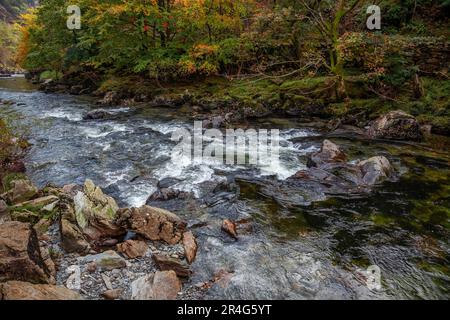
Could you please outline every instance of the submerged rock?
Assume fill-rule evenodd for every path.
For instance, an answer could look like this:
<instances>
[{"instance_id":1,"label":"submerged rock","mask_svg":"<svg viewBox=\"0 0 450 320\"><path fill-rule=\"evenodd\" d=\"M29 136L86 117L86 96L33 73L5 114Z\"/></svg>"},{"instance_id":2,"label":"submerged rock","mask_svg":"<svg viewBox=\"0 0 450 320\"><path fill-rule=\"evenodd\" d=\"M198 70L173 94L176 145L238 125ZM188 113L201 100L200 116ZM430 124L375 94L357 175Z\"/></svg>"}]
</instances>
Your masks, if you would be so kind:
<instances>
[{"instance_id":1,"label":"submerged rock","mask_svg":"<svg viewBox=\"0 0 450 320\"><path fill-rule=\"evenodd\" d=\"M50 283L55 282L41 255L38 239L35 231L30 224L13 221L0 224L0 281L17 280L26 281L34 283Z\"/></svg>"},{"instance_id":2,"label":"submerged rock","mask_svg":"<svg viewBox=\"0 0 450 320\"><path fill-rule=\"evenodd\" d=\"M157 201L166 201L175 199L179 199L181 200L186 199L193 196L193 194L189 192L186 192L170 188L164 188L156 191L147 199L146 203L149 204L152 202Z\"/></svg>"},{"instance_id":3,"label":"submerged rock","mask_svg":"<svg viewBox=\"0 0 450 320\"><path fill-rule=\"evenodd\" d=\"M132 282L131 287L132 294L131 299L134 300L174 300L177 298L178 292L180 292L182 288L181 283L174 271L158 271L153 274L148 275L140 278Z\"/></svg>"},{"instance_id":4,"label":"submerged rock","mask_svg":"<svg viewBox=\"0 0 450 320\"><path fill-rule=\"evenodd\" d=\"M392 111L384 115L383 115L373 122L368 131L369 137L374 138L383 139L406 140L419 140L423 138L423 135L420 126L418 122L413 116L406 113L402 111Z\"/></svg>"},{"instance_id":5,"label":"submerged rock","mask_svg":"<svg viewBox=\"0 0 450 320\"><path fill-rule=\"evenodd\" d=\"M76 292L60 286L51 285L43 284L32 284L27 282L15 281L9 281L4 283L0 283L0 300L82 300L81 295Z\"/></svg>"},{"instance_id":6,"label":"submerged rock","mask_svg":"<svg viewBox=\"0 0 450 320\"><path fill-rule=\"evenodd\" d=\"M315 158L320 165L318 167L314 166L301 170L285 181L281 182L277 182L265 181L261 183L261 193L262 193L272 198L283 206L298 205L308 205L313 202L326 200L329 196L358 194L371 192L373 186L387 180L392 180L396 178L395 171L388 159L382 156L377 156L355 164L343 161L344 157L338 151L340 147L332 146L331 151L326 153L329 155L335 155L338 157L327 157L319 156ZM327 161L333 158L338 161Z\"/></svg>"},{"instance_id":7,"label":"submerged rock","mask_svg":"<svg viewBox=\"0 0 450 320\"><path fill-rule=\"evenodd\" d=\"M111 114L105 110L101 109L96 109L98 110L93 110L87 113L83 116L83 120L102 120L110 116L111 116Z\"/></svg>"},{"instance_id":8,"label":"submerged rock","mask_svg":"<svg viewBox=\"0 0 450 320\"><path fill-rule=\"evenodd\" d=\"M225 219L222 224L222 230L231 236L232 238L237 239L237 230L235 222L232 221L228 219Z\"/></svg>"}]
</instances>

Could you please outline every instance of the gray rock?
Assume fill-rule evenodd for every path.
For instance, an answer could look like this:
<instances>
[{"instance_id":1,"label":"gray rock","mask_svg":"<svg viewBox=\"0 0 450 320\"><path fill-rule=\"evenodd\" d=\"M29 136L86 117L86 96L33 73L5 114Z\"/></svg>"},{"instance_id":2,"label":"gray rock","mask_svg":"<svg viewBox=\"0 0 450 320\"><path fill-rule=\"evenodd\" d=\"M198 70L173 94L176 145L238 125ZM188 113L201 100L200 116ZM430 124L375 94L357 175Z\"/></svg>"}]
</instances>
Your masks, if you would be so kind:
<instances>
[{"instance_id":1,"label":"gray rock","mask_svg":"<svg viewBox=\"0 0 450 320\"><path fill-rule=\"evenodd\" d=\"M368 135L372 138L383 139L406 140L421 140L423 136L420 126L418 122L413 116L406 113L402 111L393 111L383 115L373 122L368 131Z\"/></svg>"},{"instance_id":2,"label":"gray rock","mask_svg":"<svg viewBox=\"0 0 450 320\"><path fill-rule=\"evenodd\" d=\"M111 116L111 114L105 110L101 109L96 109L98 110L93 110L87 113L83 116L83 120L101 120Z\"/></svg>"},{"instance_id":3,"label":"gray rock","mask_svg":"<svg viewBox=\"0 0 450 320\"><path fill-rule=\"evenodd\" d=\"M115 252L116 251L109 250L102 253L94 255L88 255L80 260L84 263L89 263L94 262L98 270L103 271L110 271L114 269L118 269L126 267L126 263L125 259Z\"/></svg>"},{"instance_id":4,"label":"gray rock","mask_svg":"<svg viewBox=\"0 0 450 320\"><path fill-rule=\"evenodd\" d=\"M96 240L102 237L113 237L121 235L126 232L114 223L114 221L117 217L117 213L119 208L115 200L111 197L105 195L101 189L94 184L91 180L87 179L84 185L83 192L79 192L75 195L74 200L75 217L78 225L86 236L87 235L91 240Z\"/></svg>"},{"instance_id":5,"label":"gray rock","mask_svg":"<svg viewBox=\"0 0 450 320\"><path fill-rule=\"evenodd\" d=\"M385 180L391 176L394 170L388 159L383 156L376 156L364 161L362 161L358 164L363 174L363 180L366 185L373 185L381 182Z\"/></svg>"},{"instance_id":6,"label":"gray rock","mask_svg":"<svg viewBox=\"0 0 450 320\"><path fill-rule=\"evenodd\" d=\"M165 271L173 270L178 275L176 276L184 277L188 277L191 275L191 271L189 265L182 261L178 258L175 258L164 255L157 254L153 254L153 256L152 257L156 264L160 270Z\"/></svg>"}]
</instances>

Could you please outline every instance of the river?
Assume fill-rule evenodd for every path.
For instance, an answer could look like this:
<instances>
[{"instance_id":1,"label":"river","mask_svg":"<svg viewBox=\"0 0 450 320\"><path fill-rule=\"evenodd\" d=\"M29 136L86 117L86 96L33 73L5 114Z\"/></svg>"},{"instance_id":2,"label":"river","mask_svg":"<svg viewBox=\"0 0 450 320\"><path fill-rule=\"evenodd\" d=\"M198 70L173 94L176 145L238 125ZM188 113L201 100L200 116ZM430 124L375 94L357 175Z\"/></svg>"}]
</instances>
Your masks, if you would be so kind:
<instances>
[{"instance_id":1,"label":"river","mask_svg":"<svg viewBox=\"0 0 450 320\"><path fill-rule=\"evenodd\" d=\"M188 221L199 239L200 251L193 268L194 273L190 281L191 285L210 279L217 273L226 274L225 281L212 286L204 298L253 299L389 299L433 299L450 297L450 247L449 243L450 213L450 165L449 138L433 137L423 144L372 142L337 135L333 141L345 147L352 161L380 154L386 155L402 174L398 182L385 182L366 196L337 196L318 201L285 205L262 193L252 179L271 179L282 181L305 167L305 156L321 148L321 132L294 119L263 119L251 124L256 128L276 128L280 130L280 162L251 167L230 165L214 162L195 164L170 157L175 144L171 139L171 133L180 128L192 129L193 123L185 114L173 109L117 106L109 108L110 118L103 120L83 120L83 115L98 107L92 98L39 92L22 78L0 79L0 99L15 102L10 105L0 105L0 116L9 119L29 140L32 146L26 157L27 174L40 188L50 183L60 186L71 183L82 184L86 178L90 178L118 201L121 206L141 206L156 189L159 180L170 177L178 179L173 188L193 193L199 199L207 198L211 187L232 177L240 176L237 196L206 200L203 204L167 203L168 207ZM236 242L220 232L220 223L225 218L251 222L251 230L244 232ZM375 290L366 284L367 268L376 265L381 270L381 290Z\"/></svg>"}]
</instances>

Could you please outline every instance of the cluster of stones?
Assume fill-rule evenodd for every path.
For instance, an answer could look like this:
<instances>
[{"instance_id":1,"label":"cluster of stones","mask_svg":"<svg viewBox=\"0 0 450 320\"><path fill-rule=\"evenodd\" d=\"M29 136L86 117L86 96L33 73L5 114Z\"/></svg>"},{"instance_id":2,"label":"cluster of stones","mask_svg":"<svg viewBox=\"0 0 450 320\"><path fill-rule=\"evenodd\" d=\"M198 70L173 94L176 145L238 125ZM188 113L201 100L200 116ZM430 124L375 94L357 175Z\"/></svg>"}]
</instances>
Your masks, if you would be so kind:
<instances>
[{"instance_id":1,"label":"cluster of stones","mask_svg":"<svg viewBox=\"0 0 450 320\"><path fill-rule=\"evenodd\" d=\"M9 190L1 196L0 205L0 299L82 299L79 285L76 284L77 266L72 266L74 274L68 278L66 286L56 286L57 267L54 262L50 250L43 244L48 236L47 232L51 225L58 224L59 228L60 244L65 253L79 255L82 262L95 270L104 271L125 268L129 265L128 260L146 256L151 242L162 242L168 245L183 245L185 260L161 254L152 254L152 258L159 270L150 273L131 282L131 299L176 299L182 287L181 278L189 277L191 273L190 266L197 254L197 242L193 233L186 228L186 223L176 215L166 210L148 206L120 209L113 198L104 194L102 190L88 179L83 186L69 185L62 188L47 187L39 191L26 177L11 181ZM102 296L107 299L120 299L124 288L113 288L110 283ZM132 239L126 239L129 232L135 235Z\"/></svg>"}]
</instances>

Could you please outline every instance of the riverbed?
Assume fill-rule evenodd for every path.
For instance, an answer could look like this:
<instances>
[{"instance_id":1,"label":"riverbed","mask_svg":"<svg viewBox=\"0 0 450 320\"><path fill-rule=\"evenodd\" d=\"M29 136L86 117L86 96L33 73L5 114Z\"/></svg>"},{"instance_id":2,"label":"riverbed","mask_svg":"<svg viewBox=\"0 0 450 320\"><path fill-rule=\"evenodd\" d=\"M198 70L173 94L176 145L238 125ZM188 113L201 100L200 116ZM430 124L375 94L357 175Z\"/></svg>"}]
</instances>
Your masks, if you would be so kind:
<instances>
[{"instance_id":1,"label":"riverbed","mask_svg":"<svg viewBox=\"0 0 450 320\"><path fill-rule=\"evenodd\" d=\"M92 98L39 92L22 78L0 79L0 99L10 101L10 105L0 105L0 117L9 119L28 139L32 146L25 159L28 175L40 188L50 183L60 186L71 183L82 184L88 177L125 207L144 205L162 179L177 178L171 188L192 193L194 200L158 203L183 217L193 229L199 241L199 254L193 265L193 276L184 286L195 288L196 284L207 282L221 274L220 280L202 293L202 298L253 299L448 299L450 295L450 248L449 239L450 217L450 142L448 138L433 136L422 143L403 143L364 140L345 135L327 137L344 148L352 161L383 154L393 163L400 176L397 182L384 182L367 195L338 195L314 201L291 201L296 192L280 193L281 200L261 191L261 181L282 181L306 167L306 157L319 149L325 133L299 119L266 118L251 123L252 128L280 129L280 163L265 163L259 166L228 165L214 161L197 164L170 157L175 144L170 135L179 128L192 129L194 121L178 109L140 106L117 106L108 108L110 117L100 120L82 120L86 113L99 107ZM236 241L220 231L221 221L226 218L241 221L247 226ZM381 288L375 289L367 285L368 266L378 266L381 272ZM225 185L225 189L217 192L217 185Z\"/></svg>"}]
</instances>

